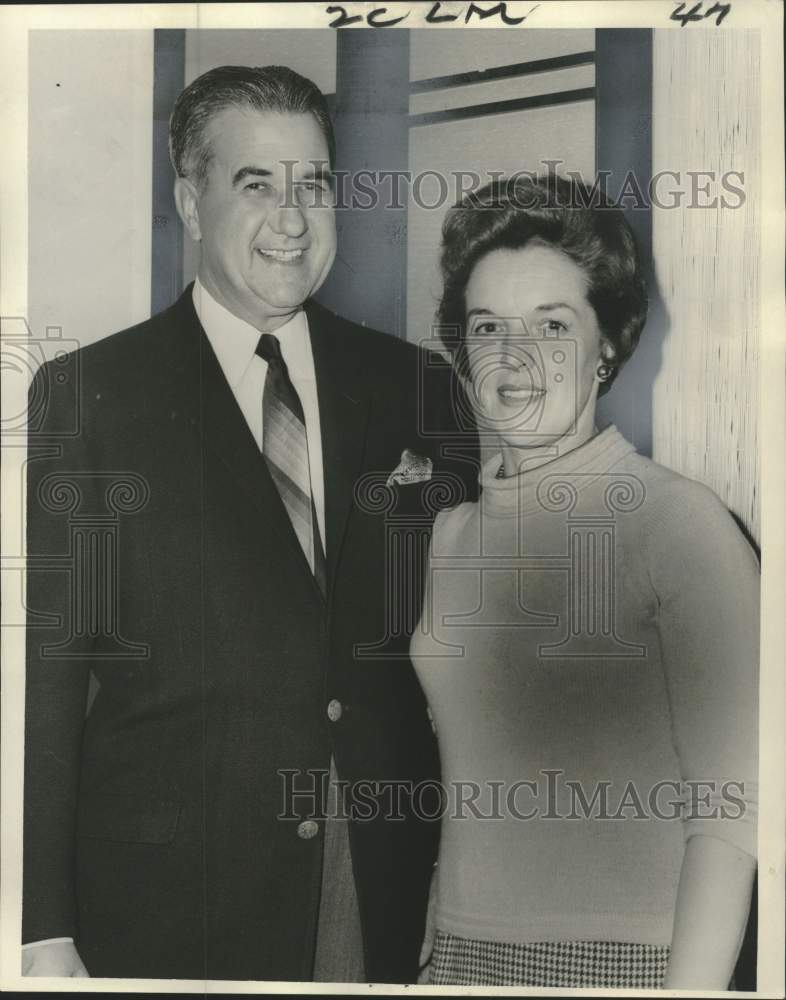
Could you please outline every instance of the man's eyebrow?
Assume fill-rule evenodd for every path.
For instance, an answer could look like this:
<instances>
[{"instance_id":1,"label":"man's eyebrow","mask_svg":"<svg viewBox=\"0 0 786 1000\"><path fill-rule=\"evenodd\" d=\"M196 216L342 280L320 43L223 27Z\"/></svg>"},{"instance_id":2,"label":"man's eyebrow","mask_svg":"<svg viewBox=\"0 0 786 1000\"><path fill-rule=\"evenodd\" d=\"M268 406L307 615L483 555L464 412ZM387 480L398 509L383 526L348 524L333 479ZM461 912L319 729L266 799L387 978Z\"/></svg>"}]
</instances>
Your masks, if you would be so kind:
<instances>
[{"instance_id":1,"label":"man's eyebrow","mask_svg":"<svg viewBox=\"0 0 786 1000\"><path fill-rule=\"evenodd\" d=\"M535 311L550 311L562 308L563 309L567 309L576 314L576 309L568 303L564 302L553 302L551 303L545 303L537 306Z\"/></svg>"},{"instance_id":2,"label":"man's eyebrow","mask_svg":"<svg viewBox=\"0 0 786 1000\"><path fill-rule=\"evenodd\" d=\"M335 175L328 165L312 162L299 180L317 180L324 181L332 185L335 180ZM232 178L232 185L236 186L248 176L268 178L273 176L273 171L267 168L251 166L246 166L237 170Z\"/></svg>"},{"instance_id":3,"label":"man's eyebrow","mask_svg":"<svg viewBox=\"0 0 786 1000\"><path fill-rule=\"evenodd\" d=\"M335 180L335 174L327 164L319 162L310 161L309 166L299 180L319 180L328 182L329 184L333 184Z\"/></svg>"},{"instance_id":4,"label":"man's eyebrow","mask_svg":"<svg viewBox=\"0 0 786 1000\"><path fill-rule=\"evenodd\" d=\"M249 176L266 177L271 177L273 172L266 168L250 166L245 166L236 171L232 179L232 186L236 185Z\"/></svg>"}]
</instances>

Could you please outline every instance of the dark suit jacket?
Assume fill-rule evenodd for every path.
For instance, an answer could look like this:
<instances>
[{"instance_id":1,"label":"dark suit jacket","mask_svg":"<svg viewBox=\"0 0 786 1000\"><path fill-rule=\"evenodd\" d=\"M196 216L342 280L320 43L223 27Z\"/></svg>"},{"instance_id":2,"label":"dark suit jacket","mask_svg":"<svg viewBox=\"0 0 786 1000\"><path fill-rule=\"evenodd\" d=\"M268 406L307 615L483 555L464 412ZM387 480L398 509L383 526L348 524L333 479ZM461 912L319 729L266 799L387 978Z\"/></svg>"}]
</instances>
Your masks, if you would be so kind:
<instances>
[{"instance_id":1,"label":"dark suit jacket","mask_svg":"<svg viewBox=\"0 0 786 1000\"><path fill-rule=\"evenodd\" d=\"M327 770L331 752L348 782L437 779L438 759L424 701L405 652L420 594L400 590L402 538L410 573L423 556L434 511L474 489L474 462L442 457L440 446L452 426L450 393L456 388L448 367L400 340L350 324L312 303L306 304L316 368L324 453L329 600L323 603L267 469L193 309L190 286L174 306L147 322L76 352L60 369L54 361L38 374L33 390L41 420L31 429L28 481L28 626L24 896L24 941L72 934L92 976L310 980L320 888L322 839L321 796L285 801L286 782L309 786L308 769ZM376 981L414 981L439 824L412 818L406 792L396 805L405 818L352 820L350 838L362 920L367 976ZM389 489L382 485L407 448L432 457L434 482ZM304 839L298 823L316 812L318 835ZM101 686L84 719L90 672ZM325 708L334 698L344 706L340 720L331 721ZM384 640L389 608L397 615ZM390 790L374 788L380 805Z\"/></svg>"}]
</instances>

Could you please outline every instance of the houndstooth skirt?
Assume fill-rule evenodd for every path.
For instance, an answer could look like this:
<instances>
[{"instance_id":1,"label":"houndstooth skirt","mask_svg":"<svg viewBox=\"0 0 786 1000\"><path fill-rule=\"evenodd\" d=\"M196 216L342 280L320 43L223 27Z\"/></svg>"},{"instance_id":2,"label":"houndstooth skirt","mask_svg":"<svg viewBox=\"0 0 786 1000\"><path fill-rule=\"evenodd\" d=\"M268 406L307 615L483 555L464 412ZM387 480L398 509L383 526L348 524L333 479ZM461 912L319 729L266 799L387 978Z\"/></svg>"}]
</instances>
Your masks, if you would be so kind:
<instances>
[{"instance_id":1,"label":"houndstooth skirt","mask_svg":"<svg viewBox=\"0 0 786 1000\"><path fill-rule=\"evenodd\" d=\"M527 943L510 943L467 939L437 930L428 983L436 985L530 986L535 987L658 988L662 985L669 956L669 946L607 941L550 941Z\"/></svg>"}]
</instances>

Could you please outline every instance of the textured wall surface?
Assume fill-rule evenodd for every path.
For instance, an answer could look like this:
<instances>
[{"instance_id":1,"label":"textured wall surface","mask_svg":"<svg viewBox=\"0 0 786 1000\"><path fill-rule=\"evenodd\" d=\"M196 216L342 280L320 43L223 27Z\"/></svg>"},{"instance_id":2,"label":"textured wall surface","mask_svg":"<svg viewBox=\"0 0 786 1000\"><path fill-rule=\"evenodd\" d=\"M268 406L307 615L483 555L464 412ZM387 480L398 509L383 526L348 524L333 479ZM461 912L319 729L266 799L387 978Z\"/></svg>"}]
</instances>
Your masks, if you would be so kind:
<instances>
[{"instance_id":1,"label":"textured wall surface","mask_svg":"<svg viewBox=\"0 0 786 1000\"><path fill-rule=\"evenodd\" d=\"M47 327L60 327L64 338L74 338L83 346L150 316L152 95L153 89L153 32L144 30L41 30L30 32L28 165L29 205L28 313L33 333L42 338Z\"/></svg>"},{"instance_id":2,"label":"textured wall surface","mask_svg":"<svg viewBox=\"0 0 786 1000\"><path fill-rule=\"evenodd\" d=\"M661 302L654 303L651 324L663 334L661 361L653 386L653 459L713 488L758 542L759 530L758 450L757 445L759 329L760 93L758 32L684 32L675 30L654 32L653 170L681 170L687 203L691 182L686 171L744 171L745 203L739 207L654 209L654 254ZM713 185L705 202L719 190Z\"/></svg>"}]
</instances>

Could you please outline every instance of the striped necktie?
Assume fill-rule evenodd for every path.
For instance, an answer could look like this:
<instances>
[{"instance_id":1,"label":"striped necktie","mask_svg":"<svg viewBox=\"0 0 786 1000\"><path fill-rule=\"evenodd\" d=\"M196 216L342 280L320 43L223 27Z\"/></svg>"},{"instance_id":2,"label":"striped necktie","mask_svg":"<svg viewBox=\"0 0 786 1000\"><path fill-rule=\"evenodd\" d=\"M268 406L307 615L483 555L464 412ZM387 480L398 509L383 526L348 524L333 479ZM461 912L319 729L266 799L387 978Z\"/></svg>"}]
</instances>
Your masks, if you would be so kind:
<instances>
[{"instance_id":1,"label":"striped necktie","mask_svg":"<svg viewBox=\"0 0 786 1000\"><path fill-rule=\"evenodd\" d=\"M315 579L324 598L326 594L326 561L318 526L312 492L305 420L302 405L290 378L277 337L263 333L255 352L266 361L268 365L263 394L263 454Z\"/></svg>"}]
</instances>

